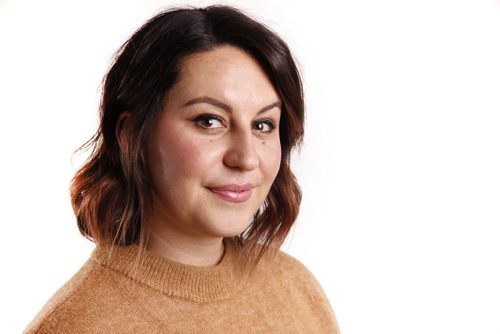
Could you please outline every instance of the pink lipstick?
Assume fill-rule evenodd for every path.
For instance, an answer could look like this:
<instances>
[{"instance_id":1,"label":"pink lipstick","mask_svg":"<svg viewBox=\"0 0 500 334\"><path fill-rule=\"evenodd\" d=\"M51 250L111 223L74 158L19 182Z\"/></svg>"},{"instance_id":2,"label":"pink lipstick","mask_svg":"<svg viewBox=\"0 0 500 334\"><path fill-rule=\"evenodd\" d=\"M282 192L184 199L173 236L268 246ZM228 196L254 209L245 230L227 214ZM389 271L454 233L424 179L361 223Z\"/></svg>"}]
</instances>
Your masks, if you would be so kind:
<instances>
[{"instance_id":1,"label":"pink lipstick","mask_svg":"<svg viewBox=\"0 0 500 334\"><path fill-rule=\"evenodd\" d=\"M247 201L250 197L252 193L253 185L249 183L241 185L235 184L231 184L220 186L212 187L208 187L209 190L223 199L229 202L240 203Z\"/></svg>"}]
</instances>

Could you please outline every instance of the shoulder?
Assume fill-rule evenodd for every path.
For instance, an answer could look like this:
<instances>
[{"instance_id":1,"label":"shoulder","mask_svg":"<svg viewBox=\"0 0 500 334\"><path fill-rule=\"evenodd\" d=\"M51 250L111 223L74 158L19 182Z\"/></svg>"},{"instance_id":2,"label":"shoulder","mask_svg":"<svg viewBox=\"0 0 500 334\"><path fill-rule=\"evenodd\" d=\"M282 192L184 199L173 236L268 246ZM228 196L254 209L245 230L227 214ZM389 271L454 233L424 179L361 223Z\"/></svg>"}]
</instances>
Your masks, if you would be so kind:
<instances>
[{"instance_id":1,"label":"shoulder","mask_svg":"<svg viewBox=\"0 0 500 334\"><path fill-rule=\"evenodd\" d=\"M321 303L329 308L329 302L319 282L312 273L302 262L288 254L280 250L275 253L264 257L259 269L258 276L265 277L268 282L274 281L284 289L291 291L296 295L300 295L304 298L317 301L321 301Z\"/></svg>"},{"instance_id":2,"label":"shoulder","mask_svg":"<svg viewBox=\"0 0 500 334\"><path fill-rule=\"evenodd\" d=\"M68 281L53 295L23 332L26 334L39 333L79 333L79 329L74 327L93 305L99 304L99 298L95 288L103 281L102 267L90 258L73 277Z\"/></svg>"},{"instance_id":3,"label":"shoulder","mask_svg":"<svg viewBox=\"0 0 500 334\"><path fill-rule=\"evenodd\" d=\"M318 282L310 270L301 262L297 259L290 255L280 250L278 250L275 254L271 254L263 258L263 268L271 271L275 274L280 273L278 274L283 275L290 279L293 278L295 283L301 283L309 285L310 284L319 286Z\"/></svg>"},{"instance_id":4,"label":"shoulder","mask_svg":"<svg viewBox=\"0 0 500 334\"><path fill-rule=\"evenodd\" d=\"M320 284L311 272L301 261L282 251L278 251L273 255L266 256L257 275L264 279L267 285L276 291L275 297L286 300L290 304L295 306L293 312L300 311L301 317L315 323L319 324L320 328L328 328L328 332L336 333L340 333L335 315L329 301Z\"/></svg>"},{"instance_id":5,"label":"shoulder","mask_svg":"<svg viewBox=\"0 0 500 334\"><path fill-rule=\"evenodd\" d=\"M276 263L280 265L284 270L291 270L306 276L312 276L312 274L309 270L304 264L294 257L280 250L276 253L275 259Z\"/></svg>"},{"instance_id":6,"label":"shoulder","mask_svg":"<svg viewBox=\"0 0 500 334\"><path fill-rule=\"evenodd\" d=\"M92 265L89 259L78 272L57 291L43 307L41 310L24 331L24 333L48 333L56 329L54 326L58 321L58 311L70 298L75 292L79 290L92 271ZM62 329L58 329L60 332L65 333Z\"/></svg>"}]
</instances>

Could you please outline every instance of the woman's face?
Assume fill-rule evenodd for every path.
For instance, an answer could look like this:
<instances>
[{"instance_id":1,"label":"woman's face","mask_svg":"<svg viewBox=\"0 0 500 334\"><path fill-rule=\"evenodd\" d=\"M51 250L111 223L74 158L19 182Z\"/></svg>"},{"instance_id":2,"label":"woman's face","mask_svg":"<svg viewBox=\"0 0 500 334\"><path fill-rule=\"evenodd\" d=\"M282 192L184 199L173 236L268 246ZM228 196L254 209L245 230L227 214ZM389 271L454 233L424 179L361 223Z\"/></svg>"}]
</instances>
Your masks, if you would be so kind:
<instances>
[{"instance_id":1,"label":"woman's face","mask_svg":"<svg viewBox=\"0 0 500 334\"><path fill-rule=\"evenodd\" d=\"M211 51L191 55L183 62L179 80L167 94L165 98L164 108L153 131L149 162L155 193L152 228L155 233L183 235L188 237L211 238L238 235L247 227L265 199L280 167L281 151L279 128L281 110L279 97L258 63L246 53L234 47L224 46Z\"/></svg>"}]
</instances>

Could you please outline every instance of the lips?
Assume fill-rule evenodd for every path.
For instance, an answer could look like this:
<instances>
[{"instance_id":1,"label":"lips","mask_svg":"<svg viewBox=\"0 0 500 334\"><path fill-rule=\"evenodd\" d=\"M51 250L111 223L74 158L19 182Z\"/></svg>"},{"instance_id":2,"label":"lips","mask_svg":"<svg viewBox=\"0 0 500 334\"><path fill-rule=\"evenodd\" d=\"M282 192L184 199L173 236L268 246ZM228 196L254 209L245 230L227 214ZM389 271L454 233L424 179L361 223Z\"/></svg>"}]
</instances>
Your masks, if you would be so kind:
<instances>
[{"instance_id":1,"label":"lips","mask_svg":"<svg viewBox=\"0 0 500 334\"><path fill-rule=\"evenodd\" d=\"M220 186L212 187L208 187L209 190L220 198L226 201L236 203L241 203L246 201L250 198L252 193L252 189L254 188L253 184L248 183L243 185L235 184L231 184Z\"/></svg>"}]
</instances>

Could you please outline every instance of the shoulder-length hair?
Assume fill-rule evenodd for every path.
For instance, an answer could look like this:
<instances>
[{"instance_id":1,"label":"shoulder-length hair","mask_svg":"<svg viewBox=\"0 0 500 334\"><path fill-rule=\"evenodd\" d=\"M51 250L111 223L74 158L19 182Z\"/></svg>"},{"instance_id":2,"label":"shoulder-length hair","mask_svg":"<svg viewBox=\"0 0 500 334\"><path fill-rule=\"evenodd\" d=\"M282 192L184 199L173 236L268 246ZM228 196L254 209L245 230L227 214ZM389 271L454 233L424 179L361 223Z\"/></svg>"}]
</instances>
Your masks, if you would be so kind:
<instances>
[{"instance_id":1,"label":"shoulder-length hair","mask_svg":"<svg viewBox=\"0 0 500 334\"><path fill-rule=\"evenodd\" d=\"M96 133L82 148L93 147L90 156L74 177L71 186L71 199L80 232L99 246L110 247L137 244L142 250L145 245L150 231L149 221L154 194L149 173L146 153L153 127L162 109L165 93L178 81L182 62L188 55L211 50L223 45L235 46L247 52L260 64L272 83L282 102L282 113L279 130L282 152L280 169L267 197L251 223L245 231L232 239L245 258L255 263L266 251L279 248L297 217L301 200L301 191L290 168L290 156L292 149L301 142L303 135L304 109L303 91L300 75L289 49L285 42L271 30L237 10L226 6L212 6L204 8L171 9L158 14L147 22L128 39L117 52L113 63L103 81L100 109L100 125ZM128 126L122 129L126 143L121 149L115 133L120 114L124 112L130 113Z\"/></svg>"}]
</instances>

